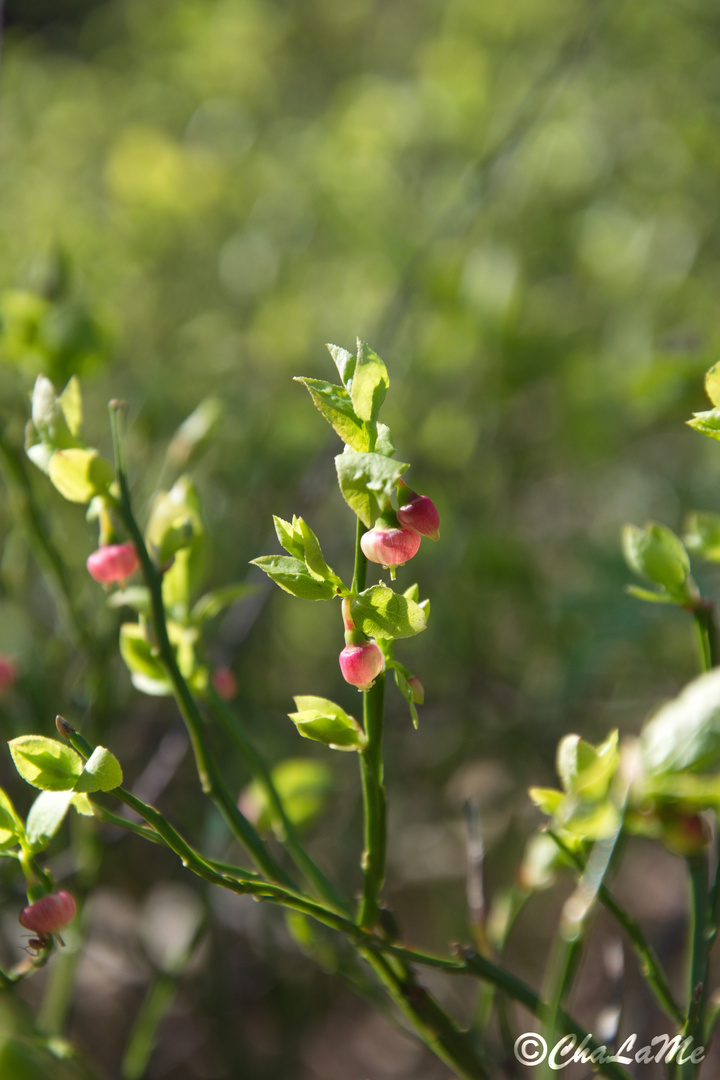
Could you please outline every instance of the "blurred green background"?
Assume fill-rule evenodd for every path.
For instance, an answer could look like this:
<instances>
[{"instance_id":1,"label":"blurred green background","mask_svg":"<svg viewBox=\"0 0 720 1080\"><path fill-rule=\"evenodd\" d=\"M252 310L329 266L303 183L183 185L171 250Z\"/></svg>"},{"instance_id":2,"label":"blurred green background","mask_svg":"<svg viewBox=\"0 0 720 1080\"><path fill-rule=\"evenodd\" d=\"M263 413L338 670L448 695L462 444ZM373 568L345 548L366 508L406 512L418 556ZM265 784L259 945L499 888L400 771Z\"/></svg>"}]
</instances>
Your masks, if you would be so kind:
<instances>
[{"instance_id":1,"label":"blurred green background","mask_svg":"<svg viewBox=\"0 0 720 1080\"><path fill-rule=\"evenodd\" d=\"M717 357L720 280L720 10L706 0L661 0L654 4L577 0L342 0L6 0L0 107L0 405L8 443L20 447L32 380L42 370L60 387L73 372L83 379L88 439L110 453L105 402L122 396L130 407L130 470L141 509L166 476L164 449L180 422L209 394L224 408L211 446L193 469L212 542L208 583L244 580L250 558L277 550L270 514L302 513L320 537L328 562L350 575L354 526L335 487L332 457L340 445L292 375L333 378L326 340L351 348L360 335L384 357L392 378L385 413L411 484L437 501L443 535L400 574L433 600L429 630L397 652L426 685L420 730L413 733L402 701L390 698L387 776L393 809L388 894L412 935L435 948L465 936L461 805L471 795L485 808L491 886L505 885L535 819L522 793L529 782L552 783L555 744L565 730L600 739L612 726L635 731L651 706L695 673L695 641L682 613L644 606L624 595L619 527L654 517L679 531L688 508L718 510L718 448L682 426L692 409L705 408L701 374ZM330 1034L363 1018L283 938L282 919L223 913L215 967L190 979L172 1023L196 1039L177 1062L163 1039L148 1076L223 1077L242 1064L244 1078L446 1076L423 1057L385 1068L356 1050L333 1063ZM106 702L99 708L83 653L73 648L7 499L1 507L0 648L17 658L22 678L0 701L4 733L52 732L56 711L106 730L133 780L176 720L168 702L139 698L119 661L112 660ZM342 629L336 608L302 603L276 591L238 606L214 627L209 656L238 675L239 705L272 760L309 752L285 717L294 693L318 693L358 708L336 667ZM28 465L49 530L68 562L77 604L100 641L117 625L82 565L95 544L93 529ZM353 762L338 754L336 791L312 841L319 857L353 889L358 885L358 793ZM105 853L106 901L130 913L175 866L125 838ZM111 1077L148 972L124 958L110 1046L75 1018L79 1039ZM198 829L193 771L186 760L171 769L162 808ZM225 757L227 778L239 791L248 780L240 763ZM18 883L6 874L6 908L13 913ZM6 759L0 781L15 784Z\"/></svg>"}]
</instances>

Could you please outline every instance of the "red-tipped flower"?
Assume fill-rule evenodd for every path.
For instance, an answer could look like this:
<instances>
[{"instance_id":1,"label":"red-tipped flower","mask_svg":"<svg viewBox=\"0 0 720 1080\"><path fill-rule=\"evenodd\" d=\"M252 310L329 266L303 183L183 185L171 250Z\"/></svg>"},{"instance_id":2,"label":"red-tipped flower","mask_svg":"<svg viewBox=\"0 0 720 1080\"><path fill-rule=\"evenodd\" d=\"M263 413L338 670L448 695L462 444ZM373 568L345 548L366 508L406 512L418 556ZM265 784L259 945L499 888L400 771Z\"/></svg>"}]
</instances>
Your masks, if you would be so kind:
<instances>
[{"instance_id":1,"label":"red-tipped flower","mask_svg":"<svg viewBox=\"0 0 720 1080\"><path fill-rule=\"evenodd\" d=\"M438 540L440 520L437 509L429 497L415 493L400 480L399 489L400 497L406 500L397 512L398 521L403 528L410 529L423 536Z\"/></svg>"},{"instance_id":2,"label":"red-tipped flower","mask_svg":"<svg viewBox=\"0 0 720 1080\"><path fill-rule=\"evenodd\" d=\"M76 905L73 896L64 889L57 893L48 895L43 897L23 910L19 917L20 924L25 928L42 936L55 933L64 927L73 920L76 914Z\"/></svg>"},{"instance_id":3,"label":"red-tipped flower","mask_svg":"<svg viewBox=\"0 0 720 1080\"><path fill-rule=\"evenodd\" d=\"M89 573L97 581L103 584L109 584L117 582L123 582L140 568L140 560L133 542L128 542L123 544L110 544L102 546L88 557L86 565Z\"/></svg>"},{"instance_id":4,"label":"red-tipped flower","mask_svg":"<svg viewBox=\"0 0 720 1080\"><path fill-rule=\"evenodd\" d=\"M372 686L375 679L382 671L384 667L384 656L378 645L370 641L355 645L346 645L338 657L342 674L346 681L364 691Z\"/></svg>"},{"instance_id":5,"label":"red-tipped flower","mask_svg":"<svg viewBox=\"0 0 720 1080\"><path fill-rule=\"evenodd\" d=\"M362 535L361 541L361 548L367 559L387 567L402 565L416 554L420 545L421 538L419 533L409 529L388 527L380 524Z\"/></svg>"}]
</instances>

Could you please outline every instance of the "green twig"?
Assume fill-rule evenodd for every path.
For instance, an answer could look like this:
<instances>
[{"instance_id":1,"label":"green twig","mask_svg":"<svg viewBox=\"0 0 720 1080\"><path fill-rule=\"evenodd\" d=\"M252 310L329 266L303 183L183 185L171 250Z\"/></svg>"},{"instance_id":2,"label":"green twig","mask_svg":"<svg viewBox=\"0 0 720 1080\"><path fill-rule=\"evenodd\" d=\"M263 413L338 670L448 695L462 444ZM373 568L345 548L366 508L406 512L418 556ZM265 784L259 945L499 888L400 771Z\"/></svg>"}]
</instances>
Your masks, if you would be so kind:
<instances>
[{"instance_id":1,"label":"green twig","mask_svg":"<svg viewBox=\"0 0 720 1080\"><path fill-rule=\"evenodd\" d=\"M120 402L111 402L110 409L117 478L120 494L117 510L136 548L140 561L144 580L151 597L152 618L159 658L167 672L177 704L188 732L202 789L215 804L235 837L248 851L260 869L273 880L290 884L292 880L271 854L253 826L242 813L224 786L214 759L209 752L205 738L203 718L196 701L179 669L173 648L168 635L162 591L162 575L151 559L133 512L129 489L123 463L122 442L119 427Z\"/></svg>"},{"instance_id":2,"label":"green twig","mask_svg":"<svg viewBox=\"0 0 720 1080\"><path fill-rule=\"evenodd\" d=\"M690 1038L695 1045L702 1044L705 1010L708 994L708 965L709 961L708 924L708 866L707 855L692 856L687 859L691 892L691 920L690 937L691 945L689 970L687 1019L683 1029L683 1038ZM682 1080L693 1080L700 1067L687 1059L681 1066Z\"/></svg>"},{"instance_id":3,"label":"green twig","mask_svg":"<svg viewBox=\"0 0 720 1080\"><path fill-rule=\"evenodd\" d=\"M243 757L263 791L273 817L282 829L282 842L298 868L321 897L338 911L349 913L349 906L305 849L290 818L274 783L271 772L263 758L248 736L241 721L234 711L230 709L213 688L209 687L206 693L209 704L221 725Z\"/></svg>"},{"instance_id":4,"label":"green twig","mask_svg":"<svg viewBox=\"0 0 720 1080\"><path fill-rule=\"evenodd\" d=\"M384 689L385 677L383 673L377 677L373 686L363 694L364 704L364 722L367 744L360 754L360 759L364 804L364 849L362 863L364 874L363 895L358 918L361 927L370 928L376 924L379 912L379 900L385 876L386 856L386 795L383 781L382 742L384 710Z\"/></svg>"},{"instance_id":5,"label":"green twig","mask_svg":"<svg viewBox=\"0 0 720 1080\"><path fill-rule=\"evenodd\" d=\"M675 1023L684 1024L685 1014L675 1000L657 955L646 938L638 922L613 896L607 886L603 882L599 887L597 895L600 902L625 931L640 962L642 972L651 990L662 1008ZM567 858L571 861L581 874L584 868L583 860L567 846L554 830L548 829L548 834Z\"/></svg>"}]
</instances>

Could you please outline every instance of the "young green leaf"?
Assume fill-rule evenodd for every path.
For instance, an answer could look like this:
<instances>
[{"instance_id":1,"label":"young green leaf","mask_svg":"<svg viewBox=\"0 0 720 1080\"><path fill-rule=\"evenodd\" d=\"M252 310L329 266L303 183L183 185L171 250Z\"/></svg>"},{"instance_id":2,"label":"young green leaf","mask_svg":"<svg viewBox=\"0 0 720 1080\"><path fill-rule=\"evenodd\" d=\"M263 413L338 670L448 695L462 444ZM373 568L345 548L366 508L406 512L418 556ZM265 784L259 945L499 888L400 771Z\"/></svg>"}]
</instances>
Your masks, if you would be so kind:
<instances>
[{"instance_id":1,"label":"young green leaf","mask_svg":"<svg viewBox=\"0 0 720 1080\"><path fill-rule=\"evenodd\" d=\"M337 595L335 586L330 581L320 581L311 575L304 562L292 557L275 555L260 557L251 561L251 565L256 565L274 581L279 587L295 596L305 599L316 600L327 600Z\"/></svg>"},{"instance_id":2,"label":"young green leaf","mask_svg":"<svg viewBox=\"0 0 720 1080\"><path fill-rule=\"evenodd\" d=\"M696 512L689 517L687 524L687 532L684 538L685 545L691 551L712 562L720 562L720 514Z\"/></svg>"},{"instance_id":3,"label":"young green leaf","mask_svg":"<svg viewBox=\"0 0 720 1080\"><path fill-rule=\"evenodd\" d=\"M404 596L394 593L389 587L382 585L375 585L351 600L351 615L356 627L368 636L391 640L414 636L426 628L426 615L418 604Z\"/></svg>"},{"instance_id":4,"label":"young green leaf","mask_svg":"<svg viewBox=\"0 0 720 1080\"><path fill-rule=\"evenodd\" d=\"M0 787L0 847L5 847L15 843L24 836L24 827L9 797L4 790Z\"/></svg>"},{"instance_id":5,"label":"young green leaf","mask_svg":"<svg viewBox=\"0 0 720 1080\"><path fill-rule=\"evenodd\" d=\"M303 736L323 743L331 748L348 751L362 749L365 744L365 736L357 722L340 707L328 699L312 696L298 696L294 698L298 712L288 714L296 725L299 733Z\"/></svg>"},{"instance_id":6,"label":"young green leaf","mask_svg":"<svg viewBox=\"0 0 720 1080\"><path fill-rule=\"evenodd\" d=\"M691 681L677 697L660 707L643 729L640 742L642 759L649 774L673 773L682 771L703 772L717 769L720 764L720 669L716 668Z\"/></svg>"},{"instance_id":7,"label":"young green leaf","mask_svg":"<svg viewBox=\"0 0 720 1080\"><path fill-rule=\"evenodd\" d=\"M694 414L692 419L687 422L688 426L711 438L720 439L720 407L712 410L699 412Z\"/></svg>"},{"instance_id":8,"label":"young green leaf","mask_svg":"<svg viewBox=\"0 0 720 1080\"><path fill-rule=\"evenodd\" d=\"M13 739L8 744L17 770L24 779L33 786L48 791L64 791L73 788L83 768L83 762L80 756L71 748L55 740L36 735L27 735Z\"/></svg>"},{"instance_id":9,"label":"young green leaf","mask_svg":"<svg viewBox=\"0 0 720 1080\"><path fill-rule=\"evenodd\" d=\"M585 800L596 801L606 795L619 764L618 733L615 729L605 741L596 747L574 734L567 735L560 742L557 753L557 770L566 792L580 796Z\"/></svg>"},{"instance_id":10,"label":"young green leaf","mask_svg":"<svg viewBox=\"0 0 720 1080\"><path fill-rule=\"evenodd\" d=\"M116 757L108 749L98 745L85 763L83 771L74 786L74 791L80 793L90 793L98 791L108 792L122 785L123 778L122 769Z\"/></svg>"},{"instance_id":11,"label":"young green leaf","mask_svg":"<svg viewBox=\"0 0 720 1080\"><path fill-rule=\"evenodd\" d=\"M705 376L705 388L709 398L715 408L720 408L720 364L714 364L707 372Z\"/></svg>"},{"instance_id":12,"label":"young green leaf","mask_svg":"<svg viewBox=\"0 0 720 1080\"><path fill-rule=\"evenodd\" d=\"M549 816L553 816L557 813L567 796L561 791L555 789L534 787L529 789L529 796L541 812Z\"/></svg>"},{"instance_id":13,"label":"young green leaf","mask_svg":"<svg viewBox=\"0 0 720 1080\"><path fill-rule=\"evenodd\" d=\"M681 602L689 599L689 579L690 565L688 554L681 540L670 530L664 526L650 522L643 529L630 524L623 529L623 553L628 564L632 570L661 587Z\"/></svg>"},{"instance_id":14,"label":"young green leaf","mask_svg":"<svg viewBox=\"0 0 720 1080\"><path fill-rule=\"evenodd\" d=\"M83 411L80 384L77 376L73 375L56 401L61 409L69 430L72 436L79 439L83 417Z\"/></svg>"},{"instance_id":15,"label":"young green leaf","mask_svg":"<svg viewBox=\"0 0 720 1080\"><path fill-rule=\"evenodd\" d=\"M293 758L280 761L272 770L272 781L292 825L297 829L305 829L315 821L325 805L326 800L334 785L332 771L324 761L308 758ZM268 831L271 827L282 835L282 824L275 816L262 784L255 780L247 788L243 797L254 810L253 819L261 831Z\"/></svg>"},{"instance_id":16,"label":"young green leaf","mask_svg":"<svg viewBox=\"0 0 720 1080\"><path fill-rule=\"evenodd\" d=\"M301 530L295 517L292 523L288 522L281 518L274 515L273 520L277 537L282 547L293 557L304 561L304 543Z\"/></svg>"},{"instance_id":17,"label":"young green leaf","mask_svg":"<svg viewBox=\"0 0 720 1080\"><path fill-rule=\"evenodd\" d=\"M256 586L245 583L239 583L215 589L205 594L196 602L191 611L191 622L200 623L215 617L240 599L257 592Z\"/></svg>"},{"instance_id":18,"label":"young green leaf","mask_svg":"<svg viewBox=\"0 0 720 1080\"><path fill-rule=\"evenodd\" d=\"M328 343L327 346L335 363L343 385L348 388L352 380L354 374L356 362L356 357L342 347Z\"/></svg>"},{"instance_id":19,"label":"young green leaf","mask_svg":"<svg viewBox=\"0 0 720 1080\"><path fill-rule=\"evenodd\" d=\"M348 391L343 387L320 380L296 376L294 380L305 386L318 410L331 425L343 441L354 450L365 451L370 447L370 435L367 427L356 414Z\"/></svg>"},{"instance_id":20,"label":"young green leaf","mask_svg":"<svg viewBox=\"0 0 720 1080\"><path fill-rule=\"evenodd\" d=\"M72 447L74 448L56 450L49 459L48 474L50 479L59 492L69 501L86 504L96 495L106 494L114 478L114 471L110 462L100 456L96 450Z\"/></svg>"},{"instance_id":21,"label":"young green leaf","mask_svg":"<svg viewBox=\"0 0 720 1080\"><path fill-rule=\"evenodd\" d=\"M393 672L398 689L407 702L411 716L412 722L415 729L418 729L418 714L412 689L404 672L395 666Z\"/></svg>"},{"instance_id":22,"label":"young green leaf","mask_svg":"<svg viewBox=\"0 0 720 1080\"><path fill-rule=\"evenodd\" d=\"M331 583L336 589L340 587L344 588L342 581L326 562L323 556L318 539L314 533L303 519L299 518L296 523L301 532L304 548L304 560L308 570L312 577L319 581L325 581Z\"/></svg>"},{"instance_id":23,"label":"young green leaf","mask_svg":"<svg viewBox=\"0 0 720 1080\"><path fill-rule=\"evenodd\" d=\"M356 415L362 420L370 424L375 424L389 385L389 378L385 364L368 344L358 339L357 361L352 380L351 394L352 404Z\"/></svg>"},{"instance_id":24,"label":"young green leaf","mask_svg":"<svg viewBox=\"0 0 720 1080\"><path fill-rule=\"evenodd\" d=\"M58 831L70 806L73 795L73 790L55 791L43 790L36 799L31 808L27 817L26 828L27 839L34 850L43 850Z\"/></svg>"},{"instance_id":25,"label":"young green leaf","mask_svg":"<svg viewBox=\"0 0 720 1080\"><path fill-rule=\"evenodd\" d=\"M392 460L379 453L346 452L336 456L335 460L340 490L349 506L367 527L371 528L378 516L391 505L391 498L400 476L409 468L408 464Z\"/></svg>"}]
</instances>

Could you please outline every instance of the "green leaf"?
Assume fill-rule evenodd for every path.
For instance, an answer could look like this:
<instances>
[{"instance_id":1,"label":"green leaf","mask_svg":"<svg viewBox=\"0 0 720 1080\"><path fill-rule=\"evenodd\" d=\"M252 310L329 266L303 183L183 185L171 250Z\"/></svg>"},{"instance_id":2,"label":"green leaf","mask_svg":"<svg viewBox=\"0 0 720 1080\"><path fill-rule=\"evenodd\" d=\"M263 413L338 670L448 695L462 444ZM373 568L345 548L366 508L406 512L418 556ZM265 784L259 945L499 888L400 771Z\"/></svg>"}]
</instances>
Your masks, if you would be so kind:
<instances>
[{"instance_id":1,"label":"green leaf","mask_svg":"<svg viewBox=\"0 0 720 1080\"><path fill-rule=\"evenodd\" d=\"M43 850L59 830L70 806L73 795L73 790L43 790L36 799L31 808L27 818L26 827L27 839L34 850Z\"/></svg>"},{"instance_id":2,"label":"green leaf","mask_svg":"<svg viewBox=\"0 0 720 1080\"><path fill-rule=\"evenodd\" d=\"M72 796L71 803L77 812L78 813L83 816L94 816L94 810L86 794L80 793L73 793Z\"/></svg>"},{"instance_id":3,"label":"green leaf","mask_svg":"<svg viewBox=\"0 0 720 1080\"><path fill-rule=\"evenodd\" d=\"M205 594L196 602L191 611L191 621L195 623L203 622L213 618L240 599L257 592L257 586L245 583L239 583L215 589Z\"/></svg>"},{"instance_id":4,"label":"green leaf","mask_svg":"<svg viewBox=\"0 0 720 1080\"><path fill-rule=\"evenodd\" d=\"M412 689L404 673L396 665L394 668L394 677L398 688L408 704L414 729L418 729L418 714Z\"/></svg>"},{"instance_id":5,"label":"green leaf","mask_svg":"<svg viewBox=\"0 0 720 1080\"><path fill-rule=\"evenodd\" d=\"M348 351L339 346L331 344L326 344L334 361L343 384L347 388L352 380L355 369L356 361L356 357Z\"/></svg>"},{"instance_id":6,"label":"green leaf","mask_svg":"<svg viewBox=\"0 0 720 1080\"><path fill-rule=\"evenodd\" d=\"M135 676L142 676L146 679L150 679L158 685L156 693L161 695L160 686L164 687L164 693L172 693L172 688L163 665L159 658L154 654L148 641L143 627L137 623L125 623L120 627L119 644L121 655L135 682Z\"/></svg>"},{"instance_id":7,"label":"green leaf","mask_svg":"<svg viewBox=\"0 0 720 1080\"><path fill-rule=\"evenodd\" d=\"M384 423L377 423L377 436L375 446L375 452L387 457L392 457L395 452L395 446L393 442L389 428Z\"/></svg>"},{"instance_id":8,"label":"green leaf","mask_svg":"<svg viewBox=\"0 0 720 1080\"><path fill-rule=\"evenodd\" d=\"M116 757L108 750L101 746L97 746L93 751L90 757L85 763L84 769L74 787L74 791L80 793L90 793L98 791L108 792L122 785L123 776L120 764Z\"/></svg>"},{"instance_id":9,"label":"green leaf","mask_svg":"<svg viewBox=\"0 0 720 1080\"><path fill-rule=\"evenodd\" d=\"M591 807L585 811L579 810L571 815L567 821L563 822L563 827L581 839L592 841L603 839L615 835L620 825L620 813L615 804L608 800Z\"/></svg>"},{"instance_id":10,"label":"green leaf","mask_svg":"<svg viewBox=\"0 0 720 1080\"><path fill-rule=\"evenodd\" d=\"M83 768L83 762L80 756L72 749L56 740L36 735L27 735L13 739L8 744L17 770L24 779L33 786L49 791L64 791L73 787Z\"/></svg>"},{"instance_id":11,"label":"green leaf","mask_svg":"<svg viewBox=\"0 0 720 1080\"><path fill-rule=\"evenodd\" d=\"M385 364L368 344L358 339L357 361L352 380L351 394L352 404L355 414L362 420L372 424L376 422L389 385L389 378Z\"/></svg>"},{"instance_id":12,"label":"green leaf","mask_svg":"<svg viewBox=\"0 0 720 1080\"><path fill-rule=\"evenodd\" d=\"M687 525L687 533L684 538L686 547L706 560L714 562L720 562L720 515L709 513L696 512L689 517Z\"/></svg>"},{"instance_id":13,"label":"green leaf","mask_svg":"<svg viewBox=\"0 0 720 1080\"><path fill-rule=\"evenodd\" d=\"M306 387L317 409L331 425L342 440L354 450L365 451L370 447L370 435L367 427L356 414L348 391L343 387L320 380L302 377L294 377L297 381Z\"/></svg>"},{"instance_id":14,"label":"green leaf","mask_svg":"<svg viewBox=\"0 0 720 1080\"><path fill-rule=\"evenodd\" d=\"M711 410L695 413L692 419L687 422L688 426L711 438L720 439L720 408Z\"/></svg>"},{"instance_id":15,"label":"green leaf","mask_svg":"<svg viewBox=\"0 0 720 1080\"><path fill-rule=\"evenodd\" d=\"M150 591L144 586L129 586L108 594L106 598L106 604L112 608L119 608L128 607L137 612L144 615L149 615L152 607Z\"/></svg>"},{"instance_id":16,"label":"green leaf","mask_svg":"<svg viewBox=\"0 0 720 1080\"><path fill-rule=\"evenodd\" d=\"M558 811L567 796L562 792L556 789L534 787L529 789L529 796L541 812L549 816L554 816Z\"/></svg>"},{"instance_id":17,"label":"green leaf","mask_svg":"<svg viewBox=\"0 0 720 1080\"><path fill-rule=\"evenodd\" d=\"M582 796L584 800L597 800L605 796L619 764L618 731L613 731L605 741L596 747L574 734L567 735L560 742L557 753L557 770L565 789L569 793Z\"/></svg>"},{"instance_id":18,"label":"green leaf","mask_svg":"<svg viewBox=\"0 0 720 1080\"><path fill-rule=\"evenodd\" d=\"M301 531L297 524L297 518L291 523L279 517L274 515L273 518L276 534L281 545L291 556L304 561L304 543Z\"/></svg>"},{"instance_id":19,"label":"green leaf","mask_svg":"<svg viewBox=\"0 0 720 1080\"><path fill-rule=\"evenodd\" d=\"M300 517L296 522L302 534L304 549L304 560L309 572L316 580L329 582L335 587L343 585L338 576L326 562L323 556L317 537L304 520Z\"/></svg>"},{"instance_id":20,"label":"green leaf","mask_svg":"<svg viewBox=\"0 0 720 1080\"><path fill-rule=\"evenodd\" d=\"M643 529L629 524L623 531L623 550L626 561L632 570L665 589L670 593L679 597L685 597L687 593L686 584L690 570L689 557L681 540L669 529L659 524L650 522Z\"/></svg>"},{"instance_id":21,"label":"green leaf","mask_svg":"<svg viewBox=\"0 0 720 1080\"><path fill-rule=\"evenodd\" d=\"M256 565L274 581L280 587L293 595L304 599L317 600L327 600L337 595L336 589L331 582L318 580L310 574L304 562L292 557L275 555L261 557L251 561L251 565Z\"/></svg>"},{"instance_id":22,"label":"green leaf","mask_svg":"<svg viewBox=\"0 0 720 1080\"><path fill-rule=\"evenodd\" d=\"M89 502L95 495L106 494L115 477L111 463L100 456L96 450L79 448L55 450L49 462L48 473L50 479L59 492L69 501L85 504Z\"/></svg>"},{"instance_id":23,"label":"green leaf","mask_svg":"<svg viewBox=\"0 0 720 1080\"><path fill-rule=\"evenodd\" d=\"M292 758L280 762L271 770L272 781L292 825L297 829L307 828L320 814L333 787L333 772L325 762L307 758ZM256 779L246 788L245 797L255 810L257 827L263 831L273 828L282 835L282 824L275 816L261 784Z\"/></svg>"},{"instance_id":24,"label":"green leaf","mask_svg":"<svg viewBox=\"0 0 720 1080\"><path fill-rule=\"evenodd\" d=\"M60 395L57 400L71 434L75 437L79 437L83 418L83 411L80 384L77 376L73 375Z\"/></svg>"},{"instance_id":25,"label":"green leaf","mask_svg":"<svg viewBox=\"0 0 720 1080\"><path fill-rule=\"evenodd\" d=\"M720 766L720 669L716 668L690 682L676 698L661 706L642 730L640 743L642 758L647 772L651 774L679 772L685 770L693 772L710 771Z\"/></svg>"},{"instance_id":26,"label":"green leaf","mask_svg":"<svg viewBox=\"0 0 720 1080\"><path fill-rule=\"evenodd\" d=\"M409 468L408 464L389 459L382 454L353 452L346 452L335 457L339 485L344 498L350 507L367 527L371 528L378 516L391 505L392 496L400 476Z\"/></svg>"},{"instance_id":27,"label":"green leaf","mask_svg":"<svg viewBox=\"0 0 720 1080\"><path fill-rule=\"evenodd\" d=\"M15 842L24 835L24 826L9 797L4 790L0 787L0 847L6 847Z\"/></svg>"},{"instance_id":28,"label":"green leaf","mask_svg":"<svg viewBox=\"0 0 720 1080\"><path fill-rule=\"evenodd\" d=\"M181 609L186 613L193 592L201 580L204 564L205 542L200 500L196 488L188 476L181 476L168 492L158 492L154 500L145 538L159 566L163 566L174 556L172 564L163 575L163 598L167 607ZM188 542L178 547L177 540Z\"/></svg>"},{"instance_id":29,"label":"green leaf","mask_svg":"<svg viewBox=\"0 0 720 1080\"><path fill-rule=\"evenodd\" d=\"M31 406L31 422L36 438L49 446L52 450L65 449L81 445L78 439L74 437L52 384L45 376L39 375L36 380L33 390Z\"/></svg>"},{"instance_id":30,"label":"green leaf","mask_svg":"<svg viewBox=\"0 0 720 1080\"><path fill-rule=\"evenodd\" d=\"M413 636L423 631L426 627L426 615L418 604L404 596L396 594L388 586L377 585L366 590L357 597L351 600L351 614L356 627L369 637L378 637L389 640L394 640Z\"/></svg>"},{"instance_id":31,"label":"green leaf","mask_svg":"<svg viewBox=\"0 0 720 1080\"><path fill-rule=\"evenodd\" d=\"M720 364L714 364L707 372L705 376L705 389L712 403L716 408L720 408Z\"/></svg>"},{"instance_id":32,"label":"green leaf","mask_svg":"<svg viewBox=\"0 0 720 1080\"><path fill-rule=\"evenodd\" d=\"M625 585L625 592L634 597L643 601L655 603L671 604L676 602L673 596L666 592L658 592L640 587L635 585Z\"/></svg>"},{"instance_id":33,"label":"green leaf","mask_svg":"<svg viewBox=\"0 0 720 1080\"><path fill-rule=\"evenodd\" d=\"M298 712L288 714L302 736L321 742L331 748L348 751L362 749L366 742L364 734L356 721L339 706L327 699L313 696L298 696L294 698Z\"/></svg>"}]
</instances>

